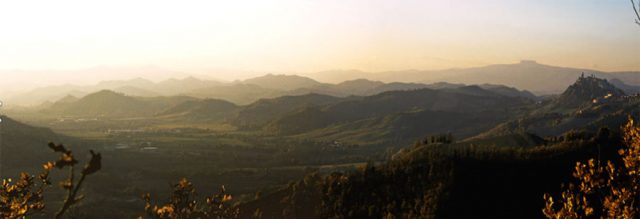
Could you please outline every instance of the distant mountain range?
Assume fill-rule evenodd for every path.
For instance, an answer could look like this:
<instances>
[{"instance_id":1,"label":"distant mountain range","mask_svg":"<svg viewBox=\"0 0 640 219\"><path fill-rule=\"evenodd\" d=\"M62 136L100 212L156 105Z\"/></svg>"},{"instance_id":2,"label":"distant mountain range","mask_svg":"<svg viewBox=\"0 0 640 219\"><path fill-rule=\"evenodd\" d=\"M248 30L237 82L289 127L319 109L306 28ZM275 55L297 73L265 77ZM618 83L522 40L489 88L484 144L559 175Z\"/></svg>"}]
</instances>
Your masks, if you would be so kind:
<instances>
[{"instance_id":1,"label":"distant mountain range","mask_svg":"<svg viewBox=\"0 0 640 219\"><path fill-rule=\"evenodd\" d=\"M507 140L517 138L515 142L526 141L518 139L534 134L542 136L557 135L576 129L596 129L602 126L616 129L626 121L626 114L638 114L637 105L640 100L634 96L629 96L607 80L593 76L579 76L577 80L560 95L543 100L533 98L530 93L493 85L469 86L442 83L430 85L438 89L425 88L410 90L389 91L370 96L335 97L326 95L315 94L264 99L240 108L227 122L243 129L257 129L280 135L292 135L311 139L336 140L359 143L392 144L405 144L427 135L450 133L460 139L480 139L511 135Z\"/></svg>"},{"instance_id":2,"label":"distant mountain range","mask_svg":"<svg viewBox=\"0 0 640 219\"><path fill-rule=\"evenodd\" d=\"M369 73L357 71L328 71L309 74L304 74L309 77L293 75L279 75L269 74L254 78L226 83L212 80L203 80L192 77L187 77L183 79L170 79L156 83L140 78L129 80L106 81L90 86L62 85L38 88L28 92L9 94L4 100L15 105L34 105L41 104L47 101L52 102L68 95L79 97L95 92L106 89L133 96L145 96L143 97L184 95L202 98L224 99L240 105L249 104L259 99L276 97L288 95L299 95L314 93L336 96L358 95L362 96L373 95L386 91L431 88L444 84L481 85L489 86L500 85L539 95L559 94L584 73L592 74L599 78L609 79L611 83L629 93L635 93L640 91L640 72L603 72L586 69L559 67L540 64L534 61L523 61L515 64L503 64L472 68L429 71L421 71L415 70ZM332 82L327 84L314 79Z\"/></svg>"},{"instance_id":3,"label":"distant mountain range","mask_svg":"<svg viewBox=\"0 0 640 219\"><path fill-rule=\"evenodd\" d=\"M169 119L185 121L228 123L242 130L258 130L280 135L306 135L313 138L350 140L363 142L368 140L385 142L391 139L399 140L412 139L445 129L460 136L471 136L489 129L494 125L508 120L520 112L519 108L534 102L534 96L527 92L496 85L467 86L458 84L444 84L425 85L405 83L386 83L364 80L357 80L334 85L322 85L326 88L333 86L342 91L348 90L354 93L375 93L369 96L332 96L313 92L300 95L289 95L272 98L264 98L247 105L239 105L225 100L205 98L201 99L189 96L169 96L149 97L133 96L109 90L103 90L80 97L68 95L56 101L36 108L36 112L49 117L86 118L138 118ZM218 90L236 88L259 95L267 93L252 89L260 85L239 84L217 87Z\"/></svg>"},{"instance_id":4,"label":"distant mountain range","mask_svg":"<svg viewBox=\"0 0 640 219\"><path fill-rule=\"evenodd\" d=\"M294 75L279 75L269 74L259 77L226 83L212 80L203 80L192 77L181 79L170 79L155 83L146 79L138 78L127 80L105 81L89 86L64 85L44 87L25 92L3 97L4 101L13 105L36 105L55 101L69 95L79 97L102 90L109 90L132 96L149 97L182 95L203 98L223 99L239 105L246 105L263 98L271 98L290 95L302 95L312 93L343 97L352 95L363 96L375 95L386 91L431 88L435 89L457 87L472 84L476 84L482 87L495 90L502 90L508 95L517 95L535 98L530 91L537 94L548 94L559 93L579 77L582 72L594 73L597 77L610 79L619 87L630 93L640 91L640 79L636 79L638 74L633 72L621 73L605 73L581 69L563 68L543 65L532 62L523 62L518 64L506 65L495 65L477 68L445 70L439 71L404 71L381 73L363 73L358 77L336 83L322 83L311 78ZM323 72L322 74L339 74L340 72Z\"/></svg>"},{"instance_id":5,"label":"distant mountain range","mask_svg":"<svg viewBox=\"0 0 640 219\"><path fill-rule=\"evenodd\" d=\"M404 144L428 134L447 132L461 139L473 137L478 138L528 132L541 135L555 135L575 128L594 127L607 123L618 125L625 115L634 111L633 104L625 101L626 92L612 84L609 80L595 76L580 76L559 95L542 99L529 92L501 85L482 84L478 85L455 84L442 82L431 84L405 83L386 83L361 79L335 84L325 84L297 76L268 75L248 81L256 84L239 82L206 88L198 88L187 95L150 97L134 96L109 90L103 90L80 97L69 95L37 108L40 113L57 117L151 118L206 122L226 123L242 130L258 130L277 135L301 136L307 138L381 144ZM164 84L187 83L205 85L203 81L189 79L169 81ZM279 86L292 87L288 90L276 90L265 86L279 80ZM133 80L126 83L152 87L142 80ZM101 86L114 86L123 84L119 82L104 82ZM312 88L299 88L306 86L316 86Z\"/></svg>"},{"instance_id":6,"label":"distant mountain range","mask_svg":"<svg viewBox=\"0 0 640 219\"><path fill-rule=\"evenodd\" d=\"M421 70L391 71L387 72L369 73L353 70L341 71L343 70L313 73L304 75L324 81L336 83L343 81L364 78L386 82L400 82L429 83L442 82L472 84L499 84L530 91L538 95L556 94L562 92L566 87L570 85L583 73L593 74L597 77L611 80L617 79L626 84L635 86L640 85L640 72L603 72L589 69L585 69L551 66L538 63L534 61L524 60L519 63L513 64L500 64L481 67L469 68L425 71Z\"/></svg>"},{"instance_id":7,"label":"distant mountain range","mask_svg":"<svg viewBox=\"0 0 640 219\"><path fill-rule=\"evenodd\" d=\"M133 96L149 97L166 96L173 96L178 95L201 88L219 86L224 83L208 80L202 80L192 77L188 77L183 79L170 79L156 83L142 78L137 78L129 80L107 81L103 81L91 86L63 85L44 87L35 89L28 92L16 94L4 98L4 102L14 105L37 105L47 102L54 102L69 95L80 97L103 90L109 90Z\"/></svg>"}]
</instances>

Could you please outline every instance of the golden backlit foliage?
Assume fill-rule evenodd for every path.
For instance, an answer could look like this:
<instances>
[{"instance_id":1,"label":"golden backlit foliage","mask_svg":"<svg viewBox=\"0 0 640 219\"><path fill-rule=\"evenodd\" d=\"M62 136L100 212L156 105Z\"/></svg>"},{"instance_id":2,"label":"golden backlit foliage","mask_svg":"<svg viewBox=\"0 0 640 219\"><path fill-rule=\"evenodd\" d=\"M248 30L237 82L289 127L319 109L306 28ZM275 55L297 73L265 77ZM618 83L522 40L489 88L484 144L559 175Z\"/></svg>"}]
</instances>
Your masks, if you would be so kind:
<instances>
[{"instance_id":1,"label":"golden backlit foliage","mask_svg":"<svg viewBox=\"0 0 640 219\"><path fill-rule=\"evenodd\" d=\"M81 173L81 177L76 183L74 180L74 168L78 161L74 158L73 153L62 145L57 145L49 142L48 146L55 152L60 154L60 158L56 161L43 164L43 171L36 177L24 172L20 174L20 178L15 182L11 179L3 179L0 188L0 218L22 218L41 211L45 208L44 198L43 194L46 187L50 186L51 182L49 177L50 171L57 167L59 170L69 166L69 176L58 184L64 189L68 191L62 207L55 213L55 218L59 218L72 206L80 201L84 197L77 195L86 176L93 174L101 169L101 154L90 151L91 155L91 159L84 167Z\"/></svg>"},{"instance_id":2,"label":"golden backlit foliage","mask_svg":"<svg viewBox=\"0 0 640 219\"><path fill-rule=\"evenodd\" d=\"M622 165L616 165L612 161L608 161L604 164L592 158L586 163L577 162L575 168L573 175L577 180L578 184L571 184L562 193L560 200L555 204L553 197L546 193L544 197L546 204L542 211L547 218L559 219L572 218L638 218L640 203L640 188L638 183L640 183L640 128L634 124L633 118L629 118L628 122L624 127L624 140L626 146L619 150L618 153L622 161Z\"/></svg>"},{"instance_id":3,"label":"golden backlit foliage","mask_svg":"<svg viewBox=\"0 0 640 219\"><path fill-rule=\"evenodd\" d=\"M44 209L45 205L43 201L43 191L45 186L48 185L48 170L46 170L38 177L40 183L36 182L36 178L26 173L21 173L20 179L15 182L10 179L3 179L0 189L0 218L7 218L11 219L16 218L23 218L36 211Z\"/></svg>"},{"instance_id":4,"label":"golden backlit foliage","mask_svg":"<svg viewBox=\"0 0 640 219\"><path fill-rule=\"evenodd\" d=\"M151 204L150 194L143 195L143 199L145 200L145 212L150 218L161 219L208 219L213 218L218 219L237 218L239 213L239 209L229 206L231 200L233 199L231 195L227 194L224 186L221 186L218 193L207 197L201 201L197 200L196 191L191 182L189 182L185 177L176 184L172 185L172 196L169 203L160 206ZM139 218L143 218L141 215Z\"/></svg>"}]
</instances>

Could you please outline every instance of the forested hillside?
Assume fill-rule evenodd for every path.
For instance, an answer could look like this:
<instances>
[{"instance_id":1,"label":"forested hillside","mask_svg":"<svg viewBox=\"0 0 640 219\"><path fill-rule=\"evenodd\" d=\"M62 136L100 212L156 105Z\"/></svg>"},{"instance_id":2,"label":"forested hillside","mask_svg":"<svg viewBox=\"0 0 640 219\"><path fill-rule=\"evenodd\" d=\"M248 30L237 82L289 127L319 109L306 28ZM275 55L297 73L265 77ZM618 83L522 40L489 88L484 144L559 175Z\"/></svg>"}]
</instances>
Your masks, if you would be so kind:
<instances>
[{"instance_id":1,"label":"forested hillside","mask_svg":"<svg viewBox=\"0 0 640 219\"><path fill-rule=\"evenodd\" d=\"M616 152L621 144L620 135L602 129L599 133L568 133L559 140L552 140L540 145L524 148L480 146L457 146L446 143L426 141L405 149L394 155L391 160L378 164L369 163L366 167L350 173L336 173L325 176L311 174L279 191L240 205L242 218L249 218L256 212L261 212L264 218L292 217L299 218L382 218L391 216L401 218L467 218L471 217L490 218L541 218L544 205L541 194L552 191L559 191L561 183L570 181L573 163L597 156L604 161L615 158Z\"/></svg>"}]
</instances>

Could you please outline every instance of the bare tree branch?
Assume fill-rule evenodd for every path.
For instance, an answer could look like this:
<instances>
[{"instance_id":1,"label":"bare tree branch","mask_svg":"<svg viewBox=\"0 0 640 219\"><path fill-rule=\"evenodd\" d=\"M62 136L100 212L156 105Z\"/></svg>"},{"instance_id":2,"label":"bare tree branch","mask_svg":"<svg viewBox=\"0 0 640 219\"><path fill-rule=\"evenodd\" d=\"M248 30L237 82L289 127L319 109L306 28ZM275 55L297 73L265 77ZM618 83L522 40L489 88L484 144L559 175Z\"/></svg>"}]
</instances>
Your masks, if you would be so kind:
<instances>
[{"instance_id":1,"label":"bare tree branch","mask_svg":"<svg viewBox=\"0 0 640 219\"><path fill-rule=\"evenodd\" d=\"M636 21L635 19L636 24L640 25L640 2L639 0L638 5L636 8L636 4L634 0L630 0L632 4L633 9L637 17Z\"/></svg>"}]
</instances>

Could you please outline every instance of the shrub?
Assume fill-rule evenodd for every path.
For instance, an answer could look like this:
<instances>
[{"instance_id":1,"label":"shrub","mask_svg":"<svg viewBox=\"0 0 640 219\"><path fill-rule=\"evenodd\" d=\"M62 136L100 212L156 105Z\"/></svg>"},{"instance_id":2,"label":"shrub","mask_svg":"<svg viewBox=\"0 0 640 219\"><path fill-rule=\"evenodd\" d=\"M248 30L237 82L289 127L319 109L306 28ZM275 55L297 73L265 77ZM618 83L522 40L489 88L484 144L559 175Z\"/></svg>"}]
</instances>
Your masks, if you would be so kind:
<instances>
[{"instance_id":1,"label":"shrub","mask_svg":"<svg viewBox=\"0 0 640 219\"><path fill-rule=\"evenodd\" d=\"M48 146L56 153L60 153L60 158L56 161L52 161L48 162L43 165L43 171L36 177L24 172L20 174L20 178L15 182L11 179L3 179L0 188L0 218L22 218L42 211L45 207L44 198L43 194L46 188L52 184L49 177L50 171L56 167L59 169L69 168L69 176L58 184L68 192L62 206L57 212L54 217L59 218L72 206L82 200L84 196L78 196L78 192L87 176L93 174L101 169L101 154L90 151L91 155L91 159L82 169L80 178L77 182L73 180L75 175L74 166L79 163L74 157L72 151L67 149L64 145L59 144L49 143Z\"/></svg>"},{"instance_id":2,"label":"shrub","mask_svg":"<svg viewBox=\"0 0 640 219\"><path fill-rule=\"evenodd\" d=\"M640 203L637 199L640 194L640 128L635 125L631 117L628 122L624 127L624 140L626 146L618 151L621 161L621 165L617 165L611 161L607 161L605 166L600 160L592 159L585 163L577 162L575 168L573 175L577 180L577 184L570 184L562 193L557 204L551 195L545 193L544 197L546 204L542 211L547 218L638 218Z\"/></svg>"},{"instance_id":3,"label":"shrub","mask_svg":"<svg viewBox=\"0 0 640 219\"><path fill-rule=\"evenodd\" d=\"M142 196L146 203L145 208L146 215L151 218L162 219L180 219L203 218L214 218L218 219L227 218L237 218L239 212L238 208L229 207L229 203L232 199L232 196L226 193L225 187L221 186L218 193L207 197L203 200L198 201L196 192L191 182L184 178L176 184L172 185L172 196L169 202L160 206L156 205L152 205L150 195L148 193Z\"/></svg>"}]
</instances>

